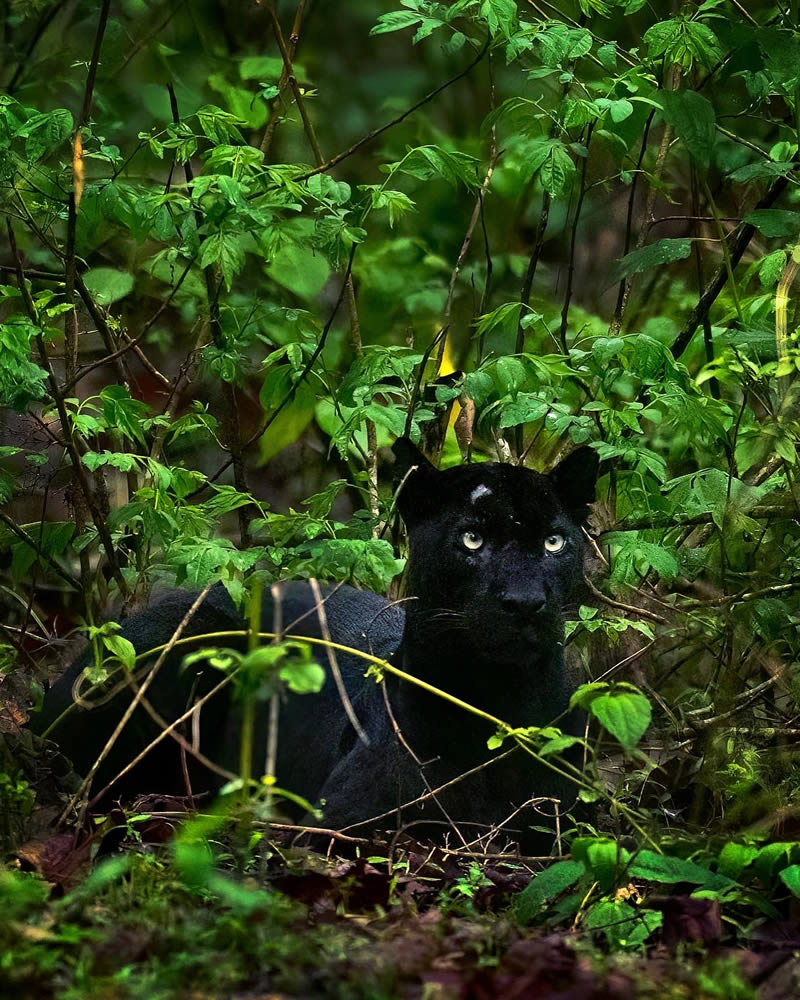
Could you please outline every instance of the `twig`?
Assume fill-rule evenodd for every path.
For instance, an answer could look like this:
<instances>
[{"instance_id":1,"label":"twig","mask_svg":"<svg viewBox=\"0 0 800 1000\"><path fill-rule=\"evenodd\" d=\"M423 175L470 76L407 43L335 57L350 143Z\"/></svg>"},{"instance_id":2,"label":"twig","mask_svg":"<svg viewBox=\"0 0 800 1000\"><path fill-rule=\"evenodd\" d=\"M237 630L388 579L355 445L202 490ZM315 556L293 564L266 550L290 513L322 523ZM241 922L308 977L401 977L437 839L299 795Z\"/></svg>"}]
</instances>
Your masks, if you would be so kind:
<instances>
[{"instance_id":1,"label":"twig","mask_svg":"<svg viewBox=\"0 0 800 1000\"><path fill-rule=\"evenodd\" d=\"M109 74L109 78L118 78L119 75L143 48L151 41L159 35L175 16L187 0L179 0L179 2L170 10L165 18L150 32L144 36L132 46L130 51L119 65Z\"/></svg>"},{"instance_id":2,"label":"twig","mask_svg":"<svg viewBox=\"0 0 800 1000\"><path fill-rule=\"evenodd\" d=\"M7 219L7 231L11 250L17 262L17 280L27 313L39 332L34 337L42 366L46 372L51 394L58 413L65 439L65 444L70 457L77 485L89 508L106 555L110 569L123 597L129 597L130 591L119 567L113 542L102 513L98 506L93 492L85 474L77 441L82 440L70 422L63 396L59 389L56 377L45 347L44 341L39 327L37 313L26 282L21 258L11 222Z\"/></svg>"},{"instance_id":3,"label":"twig","mask_svg":"<svg viewBox=\"0 0 800 1000\"><path fill-rule=\"evenodd\" d=\"M304 130L312 147L317 165L322 165L323 159L314 129L306 108L303 96L293 70L292 57L286 44L275 8L274 0L269 0L268 9L275 38L281 54L288 83L293 93L303 124Z\"/></svg>"},{"instance_id":4,"label":"twig","mask_svg":"<svg viewBox=\"0 0 800 1000\"><path fill-rule=\"evenodd\" d=\"M166 727L131 761L92 798L87 808L91 808L95 804L103 799L110 789L124 777L148 754L160 743L174 732L177 727L191 717L194 718L204 704L213 698L226 686L232 681L233 674L228 674L217 685L199 699L187 710Z\"/></svg>"},{"instance_id":5,"label":"twig","mask_svg":"<svg viewBox=\"0 0 800 1000\"><path fill-rule=\"evenodd\" d=\"M370 746L370 741L358 719L344 683L333 646L330 631L328 627L327 616L318 581L312 577L309 582L314 599L321 633L326 642L325 648L331 672L335 682L342 706L349 721L361 742L366 746Z\"/></svg>"},{"instance_id":6,"label":"twig","mask_svg":"<svg viewBox=\"0 0 800 1000\"><path fill-rule=\"evenodd\" d=\"M43 13L32 34L28 44L24 52L21 56L15 71L5 89L10 94L14 93L24 71L30 64L34 50L56 16L65 5L65 0L57 0L49 9Z\"/></svg>"},{"instance_id":7,"label":"twig","mask_svg":"<svg viewBox=\"0 0 800 1000\"><path fill-rule=\"evenodd\" d=\"M723 261L707 285L698 302L690 314L684 327L672 345L671 352L674 358L679 358L688 346L697 328L708 313L724 287L728 277L728 264ZM729 237L729 266L734 269L744 254L757 228L749 223L743 223L739 229ZM786 175L777 178L755 206L755 210L769 208L778 198L788 185L789 180Z\"/></svg>"},{"instance_id":8,"label":"twig","mask_svg":"<svg viewBox=\"0 0 800 1000\"><path fill-rule=\"evenodd\" d=\"M631 278L625 277L621 282L615 312L609 327L609 335L614 335L621 329L632 285ZM656 186L652 183L649 188L636 245L636 249L641 249L645 244L651 221L654 217L654 209L657 192ZM673 133L673 127L666 122L652 173L653 179L658 180L663 172ZM680 80L680 67L674 64L665 75L665 89L676 90ZM641 169L651 122L655 113L651 112L646 126L636 172L634 176L633 187ZM630 227L634 193L633 189L629 202L628 227L626 233L626 254L629 248Z\"/></svg>"},{"instance_id":9,"label":"twig","mask_svg":"<svg viewBox=\"0 0 800 1000\"><path fill-rule=\"evenodd\" d=\"M76 131L88 122L91 111L95 84L101 49L110 9L111 0L103 0L92 54L84 92L84 97L80 116L76 127Z\"/></svg>"},{"instance_id":10,"label":"twig","mask_svg":"<svg viewBox=\"0 0 800 1000\"><path fill-rule=\"evenodd\" d=\"M114 360L118 376L122 383L129 383L133 380L122 358L127 348L119 349L105 317L91 294L80 273L75 274L75 287L98 331L109 354L109 359ZM169 381L155 368L137 347L133 347L143 364L160 381L168 385ZM79 372L75 371L65 384L64 391L69 392L77 382Z\"/></svg>"},{"instance_id":11,"label":"twig","mask_svg":"<svg viewBox=\"0 0 800 1000\"><path fill-rule=\"evenodd\" d=\"M270 1L269 10L274 35L280 51L284 66L284 72L291 87L302 119L305 133L312 150L316 164L321 166L323 157L303 96L297 83L292 64L292 57L286 45L276 12L274 0ZM378 488L377 453L377 433L374 421L366 418L368 495L370 510L374 520L372 532L376 538L379 530L378 522L380 511ZM350 320L351 336L356 356L361 358L363 351L360 324L351 268L346 280L347 302Z\"/></svg>"},{"instance_id":12,"label":"twig","mask_svg":"<svg viewBox=\"0 0 800 1000\"><path fill-rule=\"evenodd\" d=\"M711 718L700 718L692 720L691 728L697 730L706 730L730 718L749 707L763 694L781 680L786 671L787 664L783 664L779 671L760 684L742 693L736 704L729 710Z\"/></svg>"},{"instance_id":13,"label":"twig","mask_svg":"<svg viewBox=\"0 0 800 1000\"><path fill-rule=\"evenodd\" d=\"M381 682L381 687L384 704L389 720L396 738L401 745L414 761L419 770L419 775L427 790L431 793L435 805L441 812L448 824L461 842L465 849L469 846L461 831L438 798L432 788L424 771L424 764L408 743L397 721L392 708L385 682Z\"/></svg>"},{"instance_id":14,"label":"twig","mask_svg":"<svg viewBox=\"0 0 800 1000\"><path fill-rule=\"evenodd\" d=\"M264 156L264 161L268 161L272 143L278 123L278 109L282 102L284 93L289 82L289 76L285 63L278 84L279 94L270 102L269 113L269 119L260 145L260 149ZM300 33L305 10L306 0L299 0L287 49L290 63L294 58L299 41Z\"/></svg>"},{"instance_id":15,"label":"twig","mask_svg":"<svg viewBox=\"0 0 800 1000\"><path fill-rule=\"evenodd\" d=\"M189 273L193 264L191 260L186 266L175 285L171 289L168 296L142 328L135 338L126 342L123 346L110 354L89 364L80 366L75 380L83 379L89 372L114 360L129 351L134 350L140 358L147 364L145 357L138 349L142 341L155 323L167 308ZM172 382L152 365L147 369L166 387L171 387ZM69 390L72 386L66 385L65 391ZM87 304L92 299L88 295Z\"/></svg>"},{"instance_id":16,"label":"twig","mask_svg":"<svg viewBox=\"0 0 800 1000\"><path fill-rule=\"evenodd\" d=\"M449 281L448 292L444 315L444 322L445 332L440 339L437 353L434 380L440 373L446 347L446 331L449 327L456 283L464 261L470 248L475 228L481 216L483 199L488 190L498 157L498 151L493 141L493 147L486 173L477 195L471 218Z\"/></svg>"},{"instance_id":17,"label":"twig","mask_svg":"<svg viewBox=\"0 0 800 1000\"><path fill-rule=\"evenodd\" d=\"M288 403L293 399L300 384L306 379L323 350L331 327L343 300L347 286L347 281L350 276L357 245L354 243L351 249L344 280L335 304L323 329L316 347L298 378L279 405L243 445L243 449L247 449L266 432ZM209 484L214 482L232 465L233 459L229 458L208 480ZM195 494L205 487L201 487L186 499L191 499Z\"/></svg>"},{"instance_id":18,"label":"twig","mask_svg":"<svg viewBox=\"0 0 800 1000\"><path fill-rule=\"evenodd\" d=\"M18 525L4 512L0 511L0 520L23 542L35 551L39 560L50 566L54 572L78 592L82 592L82 583L66 571L49 555L45 552L32 536L27 533L22 527Z\"/></svg>"},{"instance_id":19,"label":"twig","mask_svg":"<svg viewBox=\"0 0 800 1000\"><path fill-rule=\"evenodd\" d=\"M242 443L238 400L233 382L225 382L229 407L224 415L225 435L230 452L234 476L234 484L239 493L249 494L244 461L244 448ZM223 349L225 345L219 315L219 296L222 282L215 274L214 265L210 263L203 269L209 313L209 329L216 348ZM250 520L248 505L237 507L241 543L244 548L249 544L250 536L249 528ZM174 87L170 81L167 85L173 121L177 124L181 120ZM201 247L206 237L200 232L203 223L202 214L199 205L195 205L194 212L198 243ZM191 162L187 159L184 163L184 175L190 190L194 178Z\"/></svg>"},{"instance_id":20,"label":"twig","mask_svg":"<svg viewBox=\"0 0 800 1000\"><path fill-rule=\"evenodd\" d=\"M643 608L625 604L609 597L601 591L584 575L584 581L587 586L594 597L611 607L639 616L647 618L660 624L667 624L667 619L662 616Z\"/></svg>"},{"instance_id":21,"label":"twig","mask_svg":"<svg viewBox=\"0 0 800 1000\"><path fill-rule=\"evenodd\" d=\"M534 277L543 246L545 233L547 226L551 201L551 197L548 191L543 191L541 209L534 242L520 296L522 306L518 323L515 351L516 355L522 353L525 335L522 323L525 309L529 303Z\"/></svg>"},{"instance_id":22,"label":"twig","mask_svg":"<svg viewBox=\"0 0 800 1000\"><path fill-rule=\"evenodd\" d=\"M297 825L271 822L269 827L273 829L312 835L327 836L346 843L363 844L367 844L371 842L366 838L352 837L335 830L328 828Z\"/></svg>"},{"instance_id":23,"label":"twig","mask_svg":"<svg viewBox=\"0 0 800 1000\"><path fill-rule=\"evenodd\" d=\"M565 296L561 314L560 341L564 354L568 354L567 333L575 267L575 256L577 241L577 234L582 208L586 192L586 173L589 149L594 126L594 121L588 125L585 145L587 150L587 155L582 158L581 168L580 187L572 224Z\"/></svg>"},{"instance_id":24,"label":"twig","mask_svg":"<svg viewBox=\"0 0 800 1000\"><path fill-rule=\"evenodd\" d=\"M384 125L372 131L341 153L326 161L307 173L299 176L296 180L301 181L306 180L316 174L326 172L356 152L363 146L401 122L418 109L431 101L443 91L467 75L482 59L488 50L492 38L487 39L476 58L464 69L444 83L430 92L402 113Z\"/></svg>"},{"instance_id":25,"label":"twig","mask_svg":"<svg viewBox=\"0 0 800 1000\"><path fill-rule=\"evenodd\" d=\"M72 797L62 816L66 816L85 791L89 788L100 766L148 690L172 649L176 644L211 589L211 584L208 584L194 601L158 657L126 710L78 789Z\"/></svg>"},{"instance_id":26,"label":"twig","mask_svg":"<svg viewBox=\"0 0 800 1000\"><path fill-rule=\"evenodd\" d=\"M395 815L403 810L433 798L442 792L481 771L505 759L520 748L515 746L497 756L489 759L435 788L390 810L364 820L349 824L341 829L345 831L366 825L371 825L381 820Z\"/></svg>"},{"instance_id":27,"label":"twig","mask_svg":"<svg viewBox=\"0 0 800 1000\"><path fill-rule=\"evenodd\" d=\"M269 701L269 723L267 737L264 774L267 782L265 802L266 806L267 824L271 822L272 810L276 777L281 694L280 687L276 684ZM278 583L273 583L270 588L273 604L273 616L272 627L277 636L271 644L279 643L283 634L283 601L281 589ZM258 642L258 636L254 634L250 637L254 644Z\"/></svg>"}]
</instances>

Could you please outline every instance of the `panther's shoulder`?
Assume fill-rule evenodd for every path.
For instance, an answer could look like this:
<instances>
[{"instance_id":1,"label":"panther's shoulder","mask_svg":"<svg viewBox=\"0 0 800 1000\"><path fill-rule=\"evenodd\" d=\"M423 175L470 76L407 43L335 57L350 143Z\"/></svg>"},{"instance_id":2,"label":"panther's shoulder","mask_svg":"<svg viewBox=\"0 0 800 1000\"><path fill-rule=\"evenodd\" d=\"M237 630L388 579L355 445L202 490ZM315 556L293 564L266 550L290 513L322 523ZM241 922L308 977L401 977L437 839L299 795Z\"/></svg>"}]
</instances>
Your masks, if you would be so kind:
<instances>
[{"instance_id":1,"label":"panther's shoulder","mask_svg":"<svg viewBox=\"0 0 800 1000\"><path fill-rule=\"evenodd\" d=\"M320 585L325 621L335 642L362 650L385 660L396 651L402 638L405 621L405 615L401 605L371 591L361 590L346 584ZM278 586L284 631L294 631L290 627L295 622L297 634L316 633L320 627L316 596L310 581L286 581Z\"/></svg>"}]
</instances>

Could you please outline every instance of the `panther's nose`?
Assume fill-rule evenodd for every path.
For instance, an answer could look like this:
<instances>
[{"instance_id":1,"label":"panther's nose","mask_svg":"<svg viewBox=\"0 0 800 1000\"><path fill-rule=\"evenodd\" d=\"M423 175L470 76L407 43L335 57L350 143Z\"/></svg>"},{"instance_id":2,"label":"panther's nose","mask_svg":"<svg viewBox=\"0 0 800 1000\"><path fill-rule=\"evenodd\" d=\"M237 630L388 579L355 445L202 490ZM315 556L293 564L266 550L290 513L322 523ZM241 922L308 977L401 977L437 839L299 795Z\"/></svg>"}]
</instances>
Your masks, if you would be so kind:
<instances>
[{"instance_id":1,"label":"panther's nose","mask_svg":"<svg viewBox=\"0 0 800 1000\"><path fill-rule=\"evenodd\" d=\"M503 610L515 616L524 617L529 617L539 614L544 610L546 603L546 596L542 593L506 592L501 601Z\"/></svg>"}]
</instances>

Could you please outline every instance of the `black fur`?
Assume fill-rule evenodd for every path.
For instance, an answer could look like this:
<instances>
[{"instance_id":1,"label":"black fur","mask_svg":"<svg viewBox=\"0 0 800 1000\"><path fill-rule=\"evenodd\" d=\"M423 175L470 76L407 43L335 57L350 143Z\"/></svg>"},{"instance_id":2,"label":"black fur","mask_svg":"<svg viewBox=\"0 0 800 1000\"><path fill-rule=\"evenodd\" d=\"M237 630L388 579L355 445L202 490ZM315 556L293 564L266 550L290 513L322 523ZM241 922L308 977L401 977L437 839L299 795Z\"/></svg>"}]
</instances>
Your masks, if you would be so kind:
<instances>
[{"instance_id":1,"label":"black fur","mask_svg":"<svg viewBox=\"0 0 800 1000\"><path fill-rule=\"evenodd\" d=\"M397 502L411 542L404 611L379 596L344 586L323 588L328 625L333 640L387 657L406 671L515 726L545 725L566 712L572 686L564 667L562 609L573 597L583 572L581 523L593 498L597 469L596 453L580 448L547 476L511 465L487 463L436 471L407 439L394 445L403 484ZM386 713L384 694L372 679L364 679L364 660L341 654L336 656L353 706L370 742L358 741L330 675L320 694L287 697L280 716L278 784L323 805L324 826L341 828L392 810L494 757L485 745L493 727L412 684L386 675L386 692L395 722ZM531 797L550 795L572 802L573 789L521 751L440 793L439 798L375 823L380 829L421 819L444 821L444 812L457 824L498 824ZM79 771L87 771L120 716L121 697L90 713L80 710L53 734ZM177 591L127 622L123 631L140 652L168 640L195 597ZM209 689L221 676L208 668L199 677L179 670L180 656L173 656L151 688L152 701L164 718L176 718L197 692ZM231 769L236 769L239 716L227 697L217 697L202 710L202 752ZM120 790L181 792L184 787L177 744L165 739ZM282 584L280 616L285 630L316 637L322 634L309 583ZM159 731L139 709L94 782L99 789ZM185 634L243 628L242 620L223 588L212 589ZM72 685L87 661L85 657L74 664L48 694L39 730L50 724L70 702ZM262 773L267 710L259 714L256 773ZM201 768L191 768L194 791L218 783ZM529 810L509 825L516 831L543 820ZM268 594L263 602L262 629L271 630L274 607ZM567 540L562 552L545 550L545 539L557 533ZM475 551L463 544L467 532L484 539ZM394 722L423 768L395 738ZM563 729L574 730L577 719L567 714L560 722Z\"/></svg>"}]
</instances>

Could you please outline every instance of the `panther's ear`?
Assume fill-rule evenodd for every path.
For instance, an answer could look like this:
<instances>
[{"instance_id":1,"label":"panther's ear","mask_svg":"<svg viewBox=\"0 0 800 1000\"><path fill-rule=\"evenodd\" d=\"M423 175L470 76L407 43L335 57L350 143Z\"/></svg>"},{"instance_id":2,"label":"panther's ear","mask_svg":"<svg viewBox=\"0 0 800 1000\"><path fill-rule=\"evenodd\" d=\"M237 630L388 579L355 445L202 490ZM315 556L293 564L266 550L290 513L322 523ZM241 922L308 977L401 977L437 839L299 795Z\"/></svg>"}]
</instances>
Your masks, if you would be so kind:
<instances>
[{"instance_id":1,"label":"panther's ear","mask_svg":"<svg viewBox=\"0 0 800 1000\"><path fill-rule=\"evenodd\" d=\"M434 478L440 473L408 437L399 437L391 447L395 456L394 475L395 487L400 489L397 495L397 507L407 527L418 521L431 506L436 497Z\"/></svg>"},{"instance_id":2,"label":"panther's ear","mask_svg":"<svg viewBox=\"0 0 800 1000\"><path fill-rule=\"evenodd\" d=\"M596 451L588 447L581 447L570 453L549 475L554 484L560 500L568 510L573 511L581 521L586 517L588 505L594 502L599 461Z\"/></svg>"}]
</instances>

